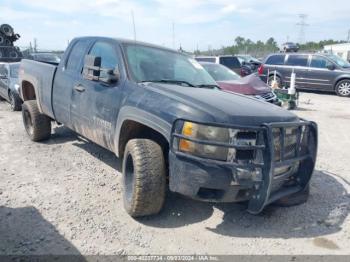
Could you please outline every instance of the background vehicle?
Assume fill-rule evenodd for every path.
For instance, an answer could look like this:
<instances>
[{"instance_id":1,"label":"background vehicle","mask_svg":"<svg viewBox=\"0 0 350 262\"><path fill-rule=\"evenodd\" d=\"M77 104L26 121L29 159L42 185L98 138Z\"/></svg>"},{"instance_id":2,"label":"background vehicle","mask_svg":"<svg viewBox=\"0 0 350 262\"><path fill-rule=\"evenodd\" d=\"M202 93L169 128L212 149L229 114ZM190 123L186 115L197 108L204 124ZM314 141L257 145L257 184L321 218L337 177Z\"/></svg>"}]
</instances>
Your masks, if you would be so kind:
<instances>
[{"instance_id":1,"label":"background vehicle","mask_svg":"<svg viewBox=\"0 0 350 262\"><path fill-rule=\"evenodd\" d=\"M33 60L42 62L58 64L60 61L60 56L54 53L45 52L42 52L38 53L31 53L28 57L28 59L32 59Z\"/></svg>"},{"instance_id":2,"label":"background vehicle","mask_svg":"<svg viewBox=\"0 0 350 262\"><path fill-rule=\"evenodd\" d=\"M222 56L199 56L195 57L196 60L200 62L210 62L224 65L225 66L233 71L238 74L242 76L250 75L253 71L252 67L248 64L247 64L241 59L236 56L228 55L224 55Z\"/></svg>"},{"instance_id":3,"label":"background vehicle","mask_svg":"<svg viewBox=\"0 0 350 262\"><path fill-rule=\"evenodd\" d=\"M48 139L51 134L51 121L56 120L103 147L107 148L123 159L123 175L124 207L131 216L143 216L159 213L165 200L167 177L170 190L199 200L222 202L248 201L248 212L260 213L266 205L277 201L284 206L306 202L309 192L308 186L315 165L317 141L317 128L315 123L302 120L292 113L270 104L241 95L218 91L216 83L200 64L185 54L161 47L133 41L96 37L75 38L70 44L58 66L29 60L22 60L20 75L21 94L24 101L22 113L24 125L28 135L34 141Z\"/></svg>"},{"instance_id":4,"label":"background vehicle","mask_svg":"<svg viewBox=\"0 0 350 262\"><path fill-rule=\"evenodd\" d=\"M264 82L268 76L269 83L273 80L274 71L276 70L277 79L276 79L280 86L289 86L291 73L294 71L296 74L296 87L299 89L304 89L320 91L331 91L335 92L340 96L350 96L350 63L341 59L337 56L332 54L325 54L321 53L313 54L302 53L294 54L273 54L267 57L265 61L258 70L259 74Z\"/></svg>"},{"instance_id":5,"label":"background vehicle","mask_svg":"<svg viewBox=\"0 0 350 262\"><path fill-rule=\"evenodd\" d=\"M254 97L260 99L273 103L278 104L278 100L274 94L271 89L265 82L261 81L259 77L253 74L242 78L237 74L223 65L207 62L199 62L208 72L214 79L219 85L222 90L233 92L245 95L249 95Z\"/></svg>"},{"instance_id":6,"label":"background vehicle","mask_svg":"<svg viewBox=\"0 0 350 262\"><path fill-rule=\"evenodd\" d=\"M244 62L245 64L250 66L254 72L255 71L256 71L261 64L261 61L254 57L250 55L237 55L237 56L241 61L242 65Z\"/></svg>"},{"instance_id":7,"label":"background vehicle","mask_svg":"<svg viewBox=\"0 0 350 262\"><path fill-rule=\"evenodd\" d=\"M283 52L298 52L299 48L299 45L291 42L287 42L285 43L281 46L281 47L280 51Z\"/></svg>"},{"instance_id":8,"label":"background vehicle","mask_svg":"<svg viewBox=\"0 0 350 262\"><path fill-rule=\"evenodd\" d=\"M18 47L14 46L14 42L18 40L20 37L20 35L15 33L13 28L9 25L7 24L4 24L0 25L0 62L16 62L20 61L23 55Z\"/></svg>"},{"instance_id":9,"label":"background vehicle","mask_svg":"<svg viewBox=\"0 0 350 262\"><path fill-rule=\"evenodd\" d=\"M3 99L7 100L10 104L13 111L17 111L21 110L22 101L18 93L19 89L18 80L18 72L20 63L0 63L0 100Z\"/></svg>"}]
</instances>

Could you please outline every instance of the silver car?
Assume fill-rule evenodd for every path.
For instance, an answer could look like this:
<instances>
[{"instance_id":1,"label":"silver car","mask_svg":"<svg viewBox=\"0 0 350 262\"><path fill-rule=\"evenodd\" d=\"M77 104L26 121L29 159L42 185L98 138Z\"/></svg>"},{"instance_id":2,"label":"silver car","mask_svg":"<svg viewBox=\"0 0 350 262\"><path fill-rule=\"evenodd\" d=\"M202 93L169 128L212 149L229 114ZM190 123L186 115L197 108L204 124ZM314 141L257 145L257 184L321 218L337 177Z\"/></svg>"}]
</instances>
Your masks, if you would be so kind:
<instances>
[{"instance_id":1,"label":"silver car","mask_svg":"<svg viewBox=\"0 0 350 262\"><path fill-rule=\"evenodd\" d=\"M19 95L18 74L20 63L0 63L0 100L5 99L3 100L7 100L10 104L13 111L21 111L22 101Z\"/></svg>"}]
</instances>

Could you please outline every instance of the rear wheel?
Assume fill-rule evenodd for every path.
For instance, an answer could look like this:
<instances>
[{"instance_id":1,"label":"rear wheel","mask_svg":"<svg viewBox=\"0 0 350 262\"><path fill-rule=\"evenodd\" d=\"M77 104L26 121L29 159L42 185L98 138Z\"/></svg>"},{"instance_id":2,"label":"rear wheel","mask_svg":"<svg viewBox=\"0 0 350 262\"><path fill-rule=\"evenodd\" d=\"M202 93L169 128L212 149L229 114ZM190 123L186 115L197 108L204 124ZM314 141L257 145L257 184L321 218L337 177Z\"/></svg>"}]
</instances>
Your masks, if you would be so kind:
<instances>
[{"instance_id":1,"label":"rear wheel","mask_svg":"<svg viewBox=\"0 0 350 262\"><path fill-rule=\"evenodd\" d=\"M12 111L20 111L21 109L22 102L18 94L14 92L10 91L9 94L10 106Z\"/></svg>"},{"instance_id":2,"label":"rear wheel","mask_svg":"<svg viewBox=\"0 0 350 262\"><path fill-rule=\"evenodd\" d=\"M338 95L344 97L349 97L350 95L350 79L345 79L347 80L342 80L338 83L337 84L335 90L337 94Z\"/></svg>"},{"instance_id":3,"label":"rear wheel","mask_svg":"<svg viewBox=\"0 0 350 262\"><path fill-rule=\"evenodd\" d=\"M165 164L163 153L161 148L158 144L151 140L145 139L133 139L128 142L126 146L123 162L123 190L124 206L126 210L131 216L136 217L150 215L158 213L162 209L165 198L166 183Z\"/></svg>"},{"instance_id":4,"label":"rear wheel","mask_svg":"<svg viewBox=\"0 0 350 262\"><path fill-rule=\"evenodd\" d=\"M280 77L278 76L276 76L276 84L277 86L275 87L280 88L282 87L282 81ZM269 76L268 80L268 84L271 88L274 83L274 75L270 75L272 76Z\"/></svg>"},{"instance_id":5,"label":"rear wheel","mask_svg":"<svg viewBox=\"0 0 350 262\"><path fill-rule=\"evenodd\" d=\"M22 113L23 121L26 131L28 135L32 141L40 141L45 140L49 138L51 134L51 119L45 115L40 113L39 109L38 108L36 100L28 100L23 103L22 108Z\"/></svg>"}]
</instances>

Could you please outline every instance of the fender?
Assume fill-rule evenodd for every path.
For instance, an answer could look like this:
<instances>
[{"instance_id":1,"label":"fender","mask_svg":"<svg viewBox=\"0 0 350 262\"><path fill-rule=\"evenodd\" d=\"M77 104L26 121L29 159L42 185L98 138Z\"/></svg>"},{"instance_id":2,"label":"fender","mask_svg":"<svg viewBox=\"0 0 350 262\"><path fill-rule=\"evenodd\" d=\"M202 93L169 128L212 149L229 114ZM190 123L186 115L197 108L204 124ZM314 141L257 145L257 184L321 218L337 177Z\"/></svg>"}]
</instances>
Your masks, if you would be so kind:
<instances>
[{"instance_id":1,"label":"fender","mask_svg":"<svg viewBox=\"0 0 350 262\"><path fill-rule=\"evenodd\" d=\"M119 158L119 143L121 131L122 126L125 121L130 120L134 121L149 127L158 132L164 136L168 142L170 141L172 124L159 117L155 115L138 108L130 106L124 106L120 111L118 117L115 130L114 143L115 153Z\"/></svg>"},{"instance_id":2,"label":"fender","mask_svg":"<svg viewBox=\"0 0 350 262\"><path fill-rule=\"evenodd\" d=\"M333 85L333 89L335 89L338 82L342 80L349 79L350 79L350 73L345 73L344 71L344 73L336 77L336 79L334 81Z\"/></svg>"},{"instance_id":3,"label":"fender","mask_svg":"<svg viewBox=\"0 0 350 262\"><path fill-rule=\"evenodd\" d=\"M41 107L41 98L37 87L39 84L36 78L27 74L25 75L23 75L20 79L20 94L22 101L26 101L25 100L23 96L24 92L23 91L24 87L23 86L23 82L27 82L31 84L33 86L37 102L38 108L40 113L43 113L43 111Z\"/></svg>"}]
</instances>

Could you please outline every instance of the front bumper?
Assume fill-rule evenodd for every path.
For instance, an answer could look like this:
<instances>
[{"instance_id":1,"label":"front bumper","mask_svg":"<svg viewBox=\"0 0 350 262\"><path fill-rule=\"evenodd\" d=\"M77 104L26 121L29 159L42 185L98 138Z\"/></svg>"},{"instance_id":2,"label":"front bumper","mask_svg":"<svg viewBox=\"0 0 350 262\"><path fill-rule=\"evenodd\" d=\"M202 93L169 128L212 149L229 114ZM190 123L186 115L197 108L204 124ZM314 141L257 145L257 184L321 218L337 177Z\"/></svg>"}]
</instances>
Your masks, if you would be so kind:
<instances>
[{"instance_id":1,"label":"front bumper","mask_svg":"<svg viewBox=\"0 0 350 262\"><path fill-rule=\"evenodd\" d=\"M256 130L261 138L259 143L254 146L241 146L230 144L226 146L243 150L254 150L256 155L260 155L260 159L244 163L217 161L193 156L174 150L172 145L169 155L169 185L171 191L177 192L195 199L204 201L229 202L248 201L248 211L255 214L261 212L265 206L281 198L300 191L308 185L315 165L317 149L317 125L313 122L301 121L290 123L277 123L265 124L260 127L233 127L245 130L249 129ZM295 153L291 158L290 149L284 146L286 138L286 128L295 127L297 131L297 140L295 148ZM182 136L173 132L172 143L174 143L174 138Z\"/></svg>"}]
</instances>

